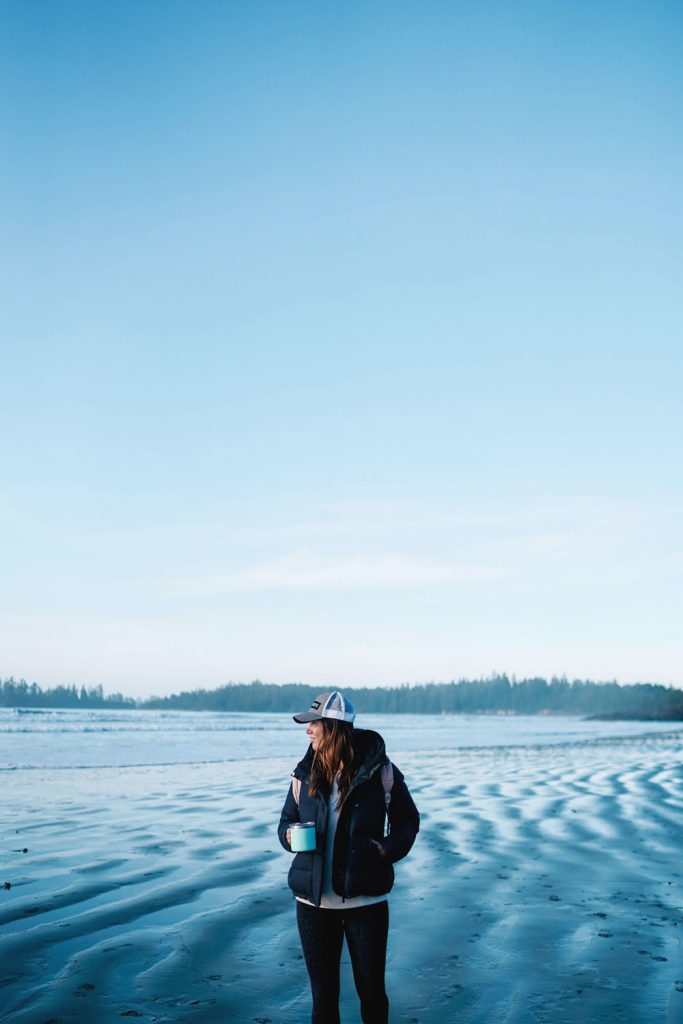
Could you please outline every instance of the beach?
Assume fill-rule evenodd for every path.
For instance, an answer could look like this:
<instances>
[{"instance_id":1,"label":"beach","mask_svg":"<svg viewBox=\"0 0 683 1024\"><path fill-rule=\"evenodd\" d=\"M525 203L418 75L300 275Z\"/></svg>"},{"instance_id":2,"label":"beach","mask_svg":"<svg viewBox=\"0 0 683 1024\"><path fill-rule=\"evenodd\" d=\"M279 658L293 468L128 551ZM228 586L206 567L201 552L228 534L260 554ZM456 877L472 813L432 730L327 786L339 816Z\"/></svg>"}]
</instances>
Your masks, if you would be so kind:
<instances>
[{"instance_id":1,"label":"beach","mask_svg":"<svg viewBox=\"0 0 683 1024\"><path fill-rule=\"evenodd\" d=\"M421 831L411 855L399 864L390 903L391 922L387 979L392 1024L614 1022L683 1024L683 783L681 730L647 732L561 741L389 752L404 773L422 815ZM14 767L3 771L5 798L1 814L2 862L0 928L3 1022L10 1024L104 1024L125 1019L180 1024L305 1024L310 1018L309 993L286 876L291 856L279 846L275 829L293 765L302 752L293 744L293 755L246 757L211 763ZM342 1024L359 1024L357 1002L346 951L342 959Z\"/></svg>"}]
</instances>

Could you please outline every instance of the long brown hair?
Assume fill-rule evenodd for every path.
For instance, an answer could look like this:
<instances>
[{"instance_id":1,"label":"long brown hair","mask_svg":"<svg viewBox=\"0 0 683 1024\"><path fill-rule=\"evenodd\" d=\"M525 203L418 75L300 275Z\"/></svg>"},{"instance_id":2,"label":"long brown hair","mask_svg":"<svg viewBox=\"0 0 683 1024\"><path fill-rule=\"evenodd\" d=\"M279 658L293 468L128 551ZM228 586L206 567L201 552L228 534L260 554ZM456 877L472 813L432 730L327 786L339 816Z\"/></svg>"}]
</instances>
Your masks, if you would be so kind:
<instances>
[{"instance_id":1,"label":"long brown hair","mask_svg":"<svg viewBox=\"0 0 683 1024\"><path fill-rule=\"evenodd\" d=\"M341 807L356 772L357 753L354 745L353 726L349 723L331 719L321 719L323 727L323 736L314 755L310 773L309 793L315 796L322 784L331 790L334 779L337 777L339 792L339 799L337 803L337 809Z\"/></svg>"}]
</instances>

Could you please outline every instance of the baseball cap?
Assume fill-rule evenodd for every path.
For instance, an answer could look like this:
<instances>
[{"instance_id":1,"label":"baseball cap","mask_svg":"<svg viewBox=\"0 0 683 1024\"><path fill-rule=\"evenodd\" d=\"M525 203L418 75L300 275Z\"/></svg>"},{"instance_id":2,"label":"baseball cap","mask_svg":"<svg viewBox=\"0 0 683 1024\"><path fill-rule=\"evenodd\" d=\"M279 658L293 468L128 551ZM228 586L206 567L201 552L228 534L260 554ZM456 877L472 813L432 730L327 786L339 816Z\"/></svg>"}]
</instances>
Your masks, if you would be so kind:
<instances>
[{"instance_id":1,"label":"baseball cap","mask_svg":"<svg viewBox=\"0 0 683 1024\"><path fill-rule=\"evenodd\" d=\"M305 723L326 718L353 723L355 718L355 710L351 701L338 691L334 691L321 694L314 699L307 711L292 716L295 722Z\"/></svg>"}]
</instances>

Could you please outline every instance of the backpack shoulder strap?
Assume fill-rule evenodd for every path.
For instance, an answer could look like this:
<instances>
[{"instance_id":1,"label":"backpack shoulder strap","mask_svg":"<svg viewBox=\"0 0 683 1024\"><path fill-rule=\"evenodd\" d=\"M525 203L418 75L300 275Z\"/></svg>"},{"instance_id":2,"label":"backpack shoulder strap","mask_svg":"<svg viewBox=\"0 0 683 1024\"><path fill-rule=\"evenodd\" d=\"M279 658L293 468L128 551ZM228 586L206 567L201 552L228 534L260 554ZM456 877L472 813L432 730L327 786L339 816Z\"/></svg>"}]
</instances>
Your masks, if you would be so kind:
<instances>
[{"instance_id":1,"label":"backpack shoulder strap","mask_svg":"<svg viewBox=\"0 0 683 1024\"><path fill-rule=\"evenodd\" d=\"M391 762L381 765L381 778L384 790L385 804L387 808L391 801L391 792L394 781L394 777L393 766Z\"/></svg>"}]
</instances>

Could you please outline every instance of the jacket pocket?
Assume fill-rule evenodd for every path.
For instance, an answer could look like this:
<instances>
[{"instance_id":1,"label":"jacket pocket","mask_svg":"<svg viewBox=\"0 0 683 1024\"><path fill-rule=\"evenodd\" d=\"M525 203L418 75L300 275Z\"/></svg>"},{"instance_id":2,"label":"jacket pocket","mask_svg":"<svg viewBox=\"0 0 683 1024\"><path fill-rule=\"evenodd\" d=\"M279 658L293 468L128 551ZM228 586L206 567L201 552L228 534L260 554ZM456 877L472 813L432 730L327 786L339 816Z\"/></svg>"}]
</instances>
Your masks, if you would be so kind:
<instances>
[{"instance_id":1,"label":"jacket pocket","mask_svg":"<svg viewBox=\"0 0 683 1024\"><path fill-rule=\"evenodd\" d=\"M308 851L304 852L298 852L295 856L290 867L288 875L288 882L289 886L295 895L300 895L311 899L315 852L313 851Z\"/></svg>"},{"instance_id":2,"label":"jacket pocket","mask_svg":"<svg viewBox=\"0 0 683 1024\"><path fill-rule=\"evenodd\" d=\"M384 895L391 890L394 880L394 873L392 865L383 857L374 845L370 837L365 837L364 842L356 839L350 853L349 869L347 877L349 890L347 894L351 896L361 895L368 896Z\"/></svg>"}]
</instances>

